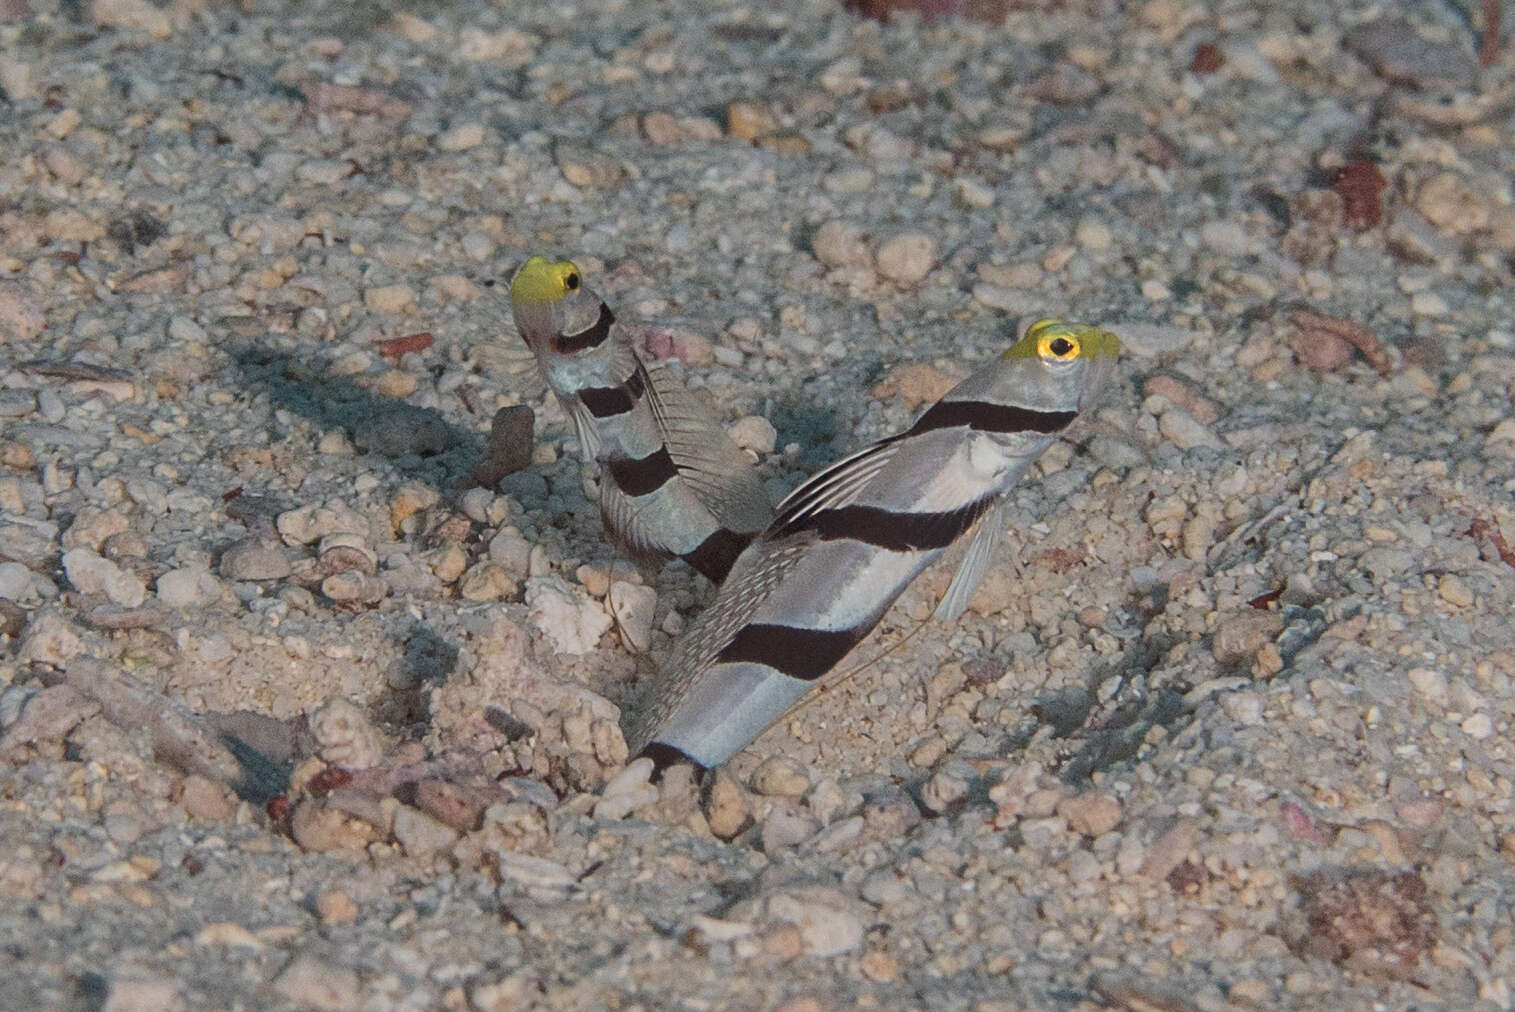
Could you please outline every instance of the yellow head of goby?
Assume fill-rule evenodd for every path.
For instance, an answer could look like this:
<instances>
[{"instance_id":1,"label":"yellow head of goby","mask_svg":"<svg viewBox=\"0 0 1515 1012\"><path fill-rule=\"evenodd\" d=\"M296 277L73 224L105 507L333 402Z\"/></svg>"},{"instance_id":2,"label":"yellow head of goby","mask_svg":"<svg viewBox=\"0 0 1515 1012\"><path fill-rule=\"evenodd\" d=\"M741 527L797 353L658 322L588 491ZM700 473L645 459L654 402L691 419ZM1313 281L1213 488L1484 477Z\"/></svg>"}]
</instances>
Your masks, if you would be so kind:
<instances>
[{"instance_id":1,"label":"yellow head of goby","mask_svg":"<svg viewBox=\"0 0 1515 1012\"><path fill-rule=\"evenodd\" d=\"M511 283L510 296L513 301L519 303L554 303L579 290L582 284L582 275L578 267L569 260L551 261L541 255L532 255L520 268Z\"/></svg>"},{"instance_id":2,"label":"yellow head of goby","mask_svg":"<svg viewBox=\"0 0 1515 1012\"><path fill-rule=\"evenodd\" d=\"M1054 318L1036 320L1027 330L1023 337L1002 354L1002 358L1039 358L1046 363L1071 362L1080 360L1111 361L1118 357L1121 349L1119 338L1115 334L1091 325L1076 323Z\"/></svg>"}]
</instances>

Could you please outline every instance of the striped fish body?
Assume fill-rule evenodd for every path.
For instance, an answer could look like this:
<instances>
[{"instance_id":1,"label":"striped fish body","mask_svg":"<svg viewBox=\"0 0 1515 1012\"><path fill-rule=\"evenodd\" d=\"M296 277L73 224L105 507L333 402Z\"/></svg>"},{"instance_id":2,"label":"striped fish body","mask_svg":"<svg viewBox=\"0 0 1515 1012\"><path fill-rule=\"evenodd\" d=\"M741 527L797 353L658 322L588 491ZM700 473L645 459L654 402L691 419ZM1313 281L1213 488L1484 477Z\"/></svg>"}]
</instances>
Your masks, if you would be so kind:
<instances>
[{"instance_id":1,"label":"striped fish body","mask_svg":"<svg viewBox=\"0 0 1515 1012\"><path fill-rule=\"evenodd\" d=\"M679 556L716 583L722 580L737 556L772 518L772 505L749 460L668 369L644 364L607 305L587 286L575 264L533 256L519 270L510 288L515 326L536 356L542 375L567 414L573 419L583 451L600 469L602 519L609 539L638 562L655 565Z\"/></svg>"},{"instance_id":2,"label":"striped fish body","mask_svg":"<svg viewBox=\"0 0 1515 1012\"><path fill-rule=\"evenodd\" d=\"M1093 327L1048 320L1036 323L1016 345L960 383L904 433L883 440L821 472L781 502L776 520L739 556L713 605L696 620L676 648L639 729L629 735L633 746L660 766L685 759L706 767L722 763L778 719L867 636L914 577L979 524L979 529L938 615L960 612L983 573L1004 523L998 509L1018 477L1087 407L1109 375L1120 349L1117 337Z\"/></svg>"}]
</instances>

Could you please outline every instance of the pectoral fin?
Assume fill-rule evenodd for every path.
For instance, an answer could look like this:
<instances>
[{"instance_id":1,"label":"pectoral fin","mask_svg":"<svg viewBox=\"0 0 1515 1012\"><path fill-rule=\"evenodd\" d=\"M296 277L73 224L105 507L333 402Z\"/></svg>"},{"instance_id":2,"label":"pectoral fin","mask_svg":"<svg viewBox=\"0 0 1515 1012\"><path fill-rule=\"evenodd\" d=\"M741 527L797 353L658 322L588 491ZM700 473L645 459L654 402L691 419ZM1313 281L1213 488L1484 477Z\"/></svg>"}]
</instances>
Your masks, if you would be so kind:
<instances>
[{"instance_id":1,"label":"pectoral fin","mask_svg":"<svg viewBox=\"0 0 1515 1012\"><path fill-rule=\"evenodd\" d=\"M983 577L997 547L1003 538L1007 508L1003 500L981 519L957 571L934 614L934 619L948 621L956 619L964 610Z\"/></svg>"},{"instance_id":2,"label":"pectoral fin","mask_svg":"<svg viewBox=\"0 0 1515 1012\"><path fill-rule=\"evenodd\" d=\"M750 461L687 389L663 365L644 367L649 402L668 452L680 475L723 528L742 533L761 531L773 517L772 504Z\"/></svg>"}]
</instances>

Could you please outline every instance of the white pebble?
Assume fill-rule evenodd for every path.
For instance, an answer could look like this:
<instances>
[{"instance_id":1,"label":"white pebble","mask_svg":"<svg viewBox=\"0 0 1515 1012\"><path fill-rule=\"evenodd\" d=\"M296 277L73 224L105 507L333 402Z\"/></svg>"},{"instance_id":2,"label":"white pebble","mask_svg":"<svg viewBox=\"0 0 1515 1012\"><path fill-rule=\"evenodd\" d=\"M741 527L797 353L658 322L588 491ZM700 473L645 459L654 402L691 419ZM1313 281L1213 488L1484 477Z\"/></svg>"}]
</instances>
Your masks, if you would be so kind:
<instances>
[{"instance_id":1,"label":"white pebble","mask_svg":"<svg viewBox=\"0 0 1515 1012\"><path fill-rule=\"evenodd\" d=\"M730 426L729 433L738 447L763 455L772 453L776 447L777 433L773 425L763 416L749 415L738 420Z\"/></svg>"},{"instance_id":2,"label":"white pebble","mask_svg":"<svg viewBox=\"0 0 1515 1012\"><path fill-rule=\"evenodd\" d=\"M408 856L425 860L447 851L457 841L458 833L450 827L414 808L402 805L395 812L392 831L395 838Z\"/></svg>"},{"instance_id":3,"label":"white pebble","mask_svg":"<svg viewBox=\"0 0 1515 1012\"><path fill-rule=\"evenodd\" d=\"M360 988L357 972L351 968L306 952L296 956L273 982L274 991L298 1005L326 1010L342 1010L356 1008L359 1002Z\"/></svg>"},{"instance_id":4,"label":"white pebble","mask_svg":"<svg viewBox=\"0 0 1515 1012\"><path fill-rule=\"evenodd\" d=\"M0 343L10 340L27 341L37 336L46 327L46 319L41 291L32 283L19 280L2 280L0 284Z\"/></svg>"},{"instance_id":5,"label":"white pebble","mask_svg":"<svg viewBox=\"0 0 1515 1012\"><path fill-rule=\"evenodd\" d=\"M1110 228L1102 222L1091 219L1087 219L1079 223L1075 231L1074 237L1079 246L1090 252L1103 252L1111 246L1113 237Z\"/></svg>"},{"instance_id":6,"label":"white pebble","mask_svg":"<svg viewBox=\"0 0 1515 1012\"><path fill-rule=\"evenodd\" d=\"M872 162L885 164L901 162L911 156L913 146L912 142L885 128L864 124L852 128L847 131L847 140L850 146Z\"/></svg>"},{"instance_id":7,"label":"white pebble","mask_svg":"<svg viewBox=\"0 0 1515 1012\"><path fill-rule=\"evenodd\" d=\"M549 889L570 888L577 884L577 877L560 863L507 850L496 850L494 854L501 878L524 886Z\"/></svg>"},{"instance_id":8,"label":"white pebble","mask_svg":"<svg viewBox=\"0 0 1515 1012\"><path fill-rule=\"evenodd\" d=\"M1180 408L1171 408L1162 414L1158 422L1159 431L1170 442L1183 451L1202 446L1219 446L1220 442L1209 429Z\"/></svg>"},{"instance_id":9,"label":"white pebble","mask_svg":"<svg viewBox=\"0 0 1515 1012\"><path fill-rule=\"evenodd\" d=\"M297 544L309 544L336 532L356 533L366 537L369 531L368 521L365 517L338 500L332 500L324 504L302 506L282 513L276 519L277 529L287 542Z\"/></svg>"},{"instance_id":10,"label":"white pebble","mask_svg":"<svg viewBox=\"0 0 1515 1012\"><path fill-rule=\"evenodd\" d=\"M1043 297L1039 294L1010 288L995 284L981 282L974 285L972 292L974 300L986 308L999 310L1009 314L1030 316L1038 311Z\"/></svg>"},{"instance_id":11,"label":"white pebble","mask_svg":"<svg viewBox=\"0 0 1515 1012\"><path fill-rule=\"evenodd\" d=\"M880 247L877 256L877 270L880 275L900 285L916 284L925 278L935 263L937 252L936 241L929 236L918 233L908 233L893 238Z\"/></svg>"},{"instance_id":12,"label":"white pebble","mask_svg":"<svg viewBox=\"0 0 1515 1012\"><path fill-rule=\"evenodd\" d=\"M766 797L799 797L810 787L810 779L807 767L795 760L775 754L762 762L752 775L751 785L754 792Z\"/></svg>"},{"instance_id":13,"label":"white pebble","mask_svg":"<svg viewBox=\"0 0 1515 1012\"><path fill-rule=\"evenodd\" d=\"M37 400L38 410L44 420L51 424L57 424L63 421L66 416L66 408L59 394L53 388L43 388L37 392Z\"/></svg>"},{"instance_id":14,"label":"white pebble","mask_svg":"<svg viewBox=\"0 0 1515 1012\"><path fill-rule=\"evenodd\" d=\"M488 509L493 500L493 493L487 488L473 488L464 493L459 499L459 506L464 515L478 523L488 523Z\"/></svg>"},{"instance_id":15,"label":"white pebble","mask_svg":"<svg viewBox=\"0 0 1515 1012\"><path fill-rule=\"evenodd\" d=\"M462 237L460 243L465 254L475 261L484 261L494 254L496 247L494 240L484 233L478 232L470 232Z\"/></svg>"},{"instance_id":16,"label":"white pebble","mask_svg":"<svg viewBox=\"0 0 1515 1012\"><path fill-rule=\"evenodd\" d=\"M924 806L934 813L943 813L967 793L969 785L955 770L951 771L944 769L935 773L921 789L921 800Z\"/></svg>"},{"instance_id":17,"label":"white pebble","mask_svg":"<svg viewBox=\"0 0 1515 1012\"><path fill-rule=\"evenodd\" d=\"M437 136L436 145L439 150L451 152L462 152L476 147L485 142L485 129L480 123L463 123Z\"/></svg>"},{"instance_id":18,"label":"white pebble","mask_svg":"<svg viewBox=\"0 0 1515 1012\"><path fill-rule=\"evenodd\" d=\"M818 260L830 267L853 266L872 268L873 257L863 232L859 227L849 222L838 220L830 220L821 225L812 238L812 248Z\"/></svg>"},{"instance_id":19,"label":"white pebble","mask_svg":"<svg viewBox=\"0 0 1515 1012\"><path fill-rule=\"evenodd\" d=\"M79 547L65 552L62 559L65 571L71 585L82 593L102 593L115 604L130 608L140 607L146 596L146 589L141 579L87 548Z\"/></svg>"},{"instance_id":20,"label":"white pebble","mask_svg":"<svg viewBox=\"0 0 1515 1012\"><path fill-rule=\"evenodd\" d=\"M872 872L864 879L860 888L860 895L868 902L877 906L900 902L909 896L910 888L906 881L894 867L890 866Z\"/></svg>"},{"instance_id":21,"label":"white pebble","mask_svg":"<svg viewBox=\"0 0 1515 1012\"><path fill-rule=\"evenodd\" d=\"M1436 293L1427 291L1414 294L1411 300L1411 309L1414 314L1424 316L1444 316L1450 312L1450 307L1444 298Z\"/></svg>"},{"instance_id":22,"label":"white pebble","mask_svg":"<svg viewBox=\"0 0 1515 1012\"><path fill-rule=\"evenodd\" d=\"M514 580L523 578L530 573L530 559L533 546L513 526L502 530L489 541L488 550L490 560L500 564Z\"/></svg>"},{"instance_id":23,"label":"white pebble","mask_svg":"<svg viewBox=\"0 0 1515 1012\"><path fill-rule=\"evenodd\" d=\"M331 159L311 159L298 164L295 169L296 178L308 183L324 185L333 185L350 176L352 166L348 162Z\"/></svg>"},{"instance_id":24,"label":"white pebble","mask_svg":"<svg viewBox=\"0 0 1515 1012\"><path fill-rule=\"evenodd\" d=\"M842 194L867 192L875 186L876 174L869 168L860 166L840 169L826 176L821 184L828 192Z\"/></svg>"},{"instance_id":25,"label":"white pebble","mask_svg":"<svg viewBox=\"0 0 1515 1012\"><path fill-rule=\"evenodd\" d=\"M1476 740L1482 740L1492 735L1494 731L1492 720L1487 713L1481 712L1472 715L1463 720L1460 727L1463 732Z\"/></svg>"},{"instance_id":26,"label":"white pebble","mask_svg":"<svg viewBox=\"0 0 1515 1012\"><path fill-rule=\"evenodd\" d=\"M1058 817L1023 819L1019 824L1025 847L1033 853L1045 853L1063 844L1067 837L1067 826L1064 818Z\"/></svg>"},{"instance_id":27,"label":"white pebble","mask_svg":"<svg viewBox=\"0 0 1515 1012\"><path fill-rule=\"evenodd\" d=\"M595 803L592 813L594 818L609 821L619 821L641 808L659 802L660 794L658 787L650 783L642 783L636 787L622 791L613 796L603 796Z\"/></svg>"},{"instance_id":28,"label":"white pebble","mask_svg":"<svg viewBox=\"0 0 1515 1012\"><path fill-rule=\"evenodd\" d=\"M291 571L291 564L277 544L267 543L256 537L249 537L230 546L223 554L219 564L221 575L234 582L276 580L285 578Z\"/></svg>"},{"instance_id":29,"label":"white pebble","mask_svg":"<svg viewBox=\"0 0 1515 1012\"><path fill-rule=\"evenodd\" d=\"M960 207L972 209L985 209L991 207L995 201L995 194L992 188L974 179L968 178L959 178L954 183L954 198Z\"/></svg>"},{"instance_id":30,"label":"white pebble","mask_svg":"<svg viewBox=\"0 0 1515 1012\"><path fill-rule=\"evenodd\" d=\"M168 975L152 971L145 971L134 967L132 972L110 978L109 995L101 1005L103 1012L118 1012L130 1009L160 1009L166 1012L177 1012L188 1007L178 982Z\"/></svg>"},{"instance_id":31,"label":"white pebble","mask_svg":"<svg viewBox=\"0 0 1515 1012\"><path fill-rule=\"evenodd\" d=\"M1256 251L1256 245L1240 224L1232 221L1213 221L1205 224L1201 230L1201 242L1208 250L1221 256L1236 257L1248 255Z\"/></svg>"},{"instance_id":32,"label":"white pebble","mask_svg":"<svg viewBox=\"0 0 1515 1012\"><path fill-rule=\"evenodd\" d=\"M612 618L599 604L578 594L558 577L537 577L527 581L526 600L533 623L561 654L582 655L596 648L599 638L612 626Z\"/></svg>"},{"instance_id":33,"label":"white pebble","mask_svg":"<svg viewBox=\"0 0 1515 1012\"><path fill-rule=\"evenodd\" d=\"M834 956L854 949L862 942L863 922L852 910L852 903L840 892L828 887L814 886L769 896L766 904L769 920L790 922L799 928L806 954L819 957Z\"/></svg>"},{"instance_id":34,"label":"white pebble","mask_svg":"<svg viewBox=\"0 0 1515 1012\"><path fill-rule=\"evenodd\" d=\"M198 323L188 316L176 315L170 319L167 328L167 335L174 342L190 342L203 344L207 339L206 332Z\"/></svg>"},{"instance_id":35,"label":"white pebble","mask_svg":"<svg viewBox=\"0 0 1515 1012\"><path fill-rule=\"evenodd\" d=\"M744 922L719 919L702 915L696 915L691 922L692 927L708 942L727 942L750 936L753 932L752 925Z\"/></svg>"},{"instance_id":36,"label":"white pebble","mask_svg":"<svg viewBox=\"0 0 1515 1012\"><path fill-rule=\"evenodd\" d=\"M760 832L762 848L765 853L772 855L797 846L814 837L822 828L818 820L801 810L792 801L773 804L764 819Z\"/></svg>"},{"instance_id":37,"label":"white pebble","mask_svg":"<svg viewBox=\"0 0 1515 1012\"><path fill-rule=\"evenodd\" d=\"M1123 349L1139 357L1154 357L1182 350L1194 343L1197 337L1195 332L1171 325L1142 323L1117 323L1112 328L1120 337Z\"/></svg>"},{"instance_id":38,"label":"white pebble","mask_svg":"<svg viewBox=\"0 0 1515 1012\"><path fill-rule=\"evenodd\" d=\"M1449 697L1449 686L1445 675L1437 670L1425 668L1413 668L1407 674L1407 678L1420 694L1438 706L1445 707Z\"/></svg>"},{"instance_id":39,"label":"white pebble","mask_svg":"<svg viewBox=\"0 0 1515 1012\"><path fill-rule=\"evenodd\" d=\"M643 757L632 761L619 773L606 782L601 792L601 798L613 798L624 794L636 792L641 786L649 783L655 766L651 759Z\"/></svg>"},{"instance_id":40,"label":"white pebble","mask_svg":"<svg viewBox=\"0 0 1515 1012\"><path fill-rule=\"evenodd\" d=\"M33 584L33 575L27 567L18 562L0 562L0 598L20 602L28 596Z\"/></svg>"},{"instance_id":41,"label":"white pebble","mask_svg":"<svg viewBox=\"0 0 1515 1012\"><path fill-rule=\"evenodd\" d=\"M1257 693L1248 691L1225 693L1221 698L1222 708L1230 719L1240 726L1257 726L1263 722L1264 704L1262 697Z\"/></svg>"},{"instance_id":42,"label":"white pebble","mask_svg":"<svg viewBox=\"0 0 1515 1012\"><path fill-rule=\"evenodd\" d=\"M155 584L158 597L167 607L180 608L191 607L219 596L220 582L213 574L202 568L184 567L168 571L160 576Z\"/></svg>"},{"instance_id":43,"label":"white pebble","mask_svg":"<svg viewBox=\"0 0 1515 1012\"><path fill-rule=\"evenodd\" d=\"M615 581L610 584L608 595L610 610L629 646L636 651L644 652L649 648L657 597L655 589L644 585L621 581Z\"/></svg>"}]
</instances>

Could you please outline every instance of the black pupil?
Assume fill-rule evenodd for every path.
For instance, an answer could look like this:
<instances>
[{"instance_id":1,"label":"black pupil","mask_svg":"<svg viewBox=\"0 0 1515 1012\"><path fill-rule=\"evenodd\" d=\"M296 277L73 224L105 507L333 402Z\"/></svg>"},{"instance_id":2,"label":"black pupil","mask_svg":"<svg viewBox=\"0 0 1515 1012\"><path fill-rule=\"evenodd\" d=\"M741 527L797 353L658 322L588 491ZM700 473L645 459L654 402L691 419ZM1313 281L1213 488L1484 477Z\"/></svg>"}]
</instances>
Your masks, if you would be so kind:
<instances>
[{"instance_id":1,"label":"black pupil","mask_svg":"<svg viewBox=\"0 0 1515 1012\"><path fill-rule=\"evenodd\" d=\"M570 273L565 276L564 281L565 287L570 291L576 290L579 285L579 276L575 273Z\"/></svg>"},{"instance_id":2,"label":"black pupil","mask_svg":"<svg viewBox=\"0 0 1515 1012\"><path fill-rule=\"evenodd\" d=\"M1064 357L1070 354L1074 349L1074 345L1068 339L1059 337L1054 339L1050 345L1050 349L1055 356L1060 357Z\"/></svg>"}]
</instances>

